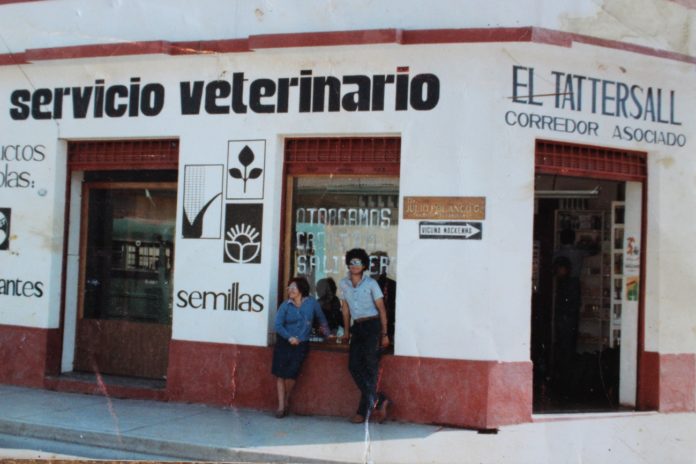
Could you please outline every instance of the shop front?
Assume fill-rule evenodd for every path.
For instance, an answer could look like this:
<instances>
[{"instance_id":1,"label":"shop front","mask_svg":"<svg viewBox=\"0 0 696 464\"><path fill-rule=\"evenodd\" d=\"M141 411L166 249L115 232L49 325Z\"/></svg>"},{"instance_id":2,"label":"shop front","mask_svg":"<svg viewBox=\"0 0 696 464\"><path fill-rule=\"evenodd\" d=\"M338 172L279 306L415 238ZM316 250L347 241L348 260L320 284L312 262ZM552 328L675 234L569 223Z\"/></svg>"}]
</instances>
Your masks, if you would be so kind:
<instances>
[{"instance_id":1,"label":"shop front","mask_svg":"<svg viewBox=\"0 0 696 464\"><path fill-rule=\"evenodd\" d=\"M686 290L672 282L693 276L675 245L695 227L679 218L696 202L690 188L694 92L687 82L693 64L605 43L587 44L528 40L523 27L514 41L509 30L413 33L398 43L374 43L368 35L292 34L224 42L173 43L163 49L135 49L115 59L106 47L34 50L20 67L0 55L2 176L0 256L0 382L73 391L104 391L114 395L274 410L276 384L270 373L274 318L288 278L303 274L330 315L348 248L362 247L370 254L370 270L384 291L392 343L383 355L380 386L392 398L394 419L488 429L532 420L532 413L636 410L692 411L696 406L696 349L685 328L692 324ZM331 337L315 336L292 403L297 414L351 415L360 394L350 378L341 318L334 319Z\"/></svg>"}]
</instances>

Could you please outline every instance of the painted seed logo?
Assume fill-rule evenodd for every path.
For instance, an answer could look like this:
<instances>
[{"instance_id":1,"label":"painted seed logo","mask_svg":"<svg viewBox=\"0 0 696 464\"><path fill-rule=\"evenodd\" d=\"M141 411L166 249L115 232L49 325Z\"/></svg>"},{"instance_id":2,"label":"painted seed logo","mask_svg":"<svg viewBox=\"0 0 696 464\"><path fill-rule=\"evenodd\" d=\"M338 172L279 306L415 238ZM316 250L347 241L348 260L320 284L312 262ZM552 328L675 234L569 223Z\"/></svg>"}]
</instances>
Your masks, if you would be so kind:
<instances>
[{"instance_id":1,"label":"painted seed logo","mask_svg":"<svg viewBox=\"0 0 696 464\"><path fill-rule=\"evenodd\" d=\"M9 248L10 226L11 208L0 208L0 250L8 250Z\"/></svg>"},{"instance_id":2,"label":"painted seed logo","mask_svg":"<svg viewBox=\"0 0 696 464\"><path fill-rule=\"evenodd\" d=\"M223 262L228 263L261 263L263 204L227 204L225 218L225 231Z\"/></svg>"}]
</instances>

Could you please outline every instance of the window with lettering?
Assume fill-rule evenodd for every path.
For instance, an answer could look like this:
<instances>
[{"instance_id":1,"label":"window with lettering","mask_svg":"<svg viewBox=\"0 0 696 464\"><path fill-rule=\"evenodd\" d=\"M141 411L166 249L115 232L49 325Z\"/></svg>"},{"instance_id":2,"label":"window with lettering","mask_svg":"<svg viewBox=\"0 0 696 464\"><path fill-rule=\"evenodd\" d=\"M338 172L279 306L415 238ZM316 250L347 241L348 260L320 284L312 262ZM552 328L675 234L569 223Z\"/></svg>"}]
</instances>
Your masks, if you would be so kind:
<instances>
[{"instance_id":1,"label":"window with lettering","mask_svg":"<svg viewBox=\"0 0 696 464\"><path fill-rule=\"evenodd\" d=\"M388 311L389 327L392 337L395 315L397 244L397 231L399 219L399 178L394 176L331 175L327 176L295 176L288 179L291 199L288 203L290 213L286 220L290 242L286 256L286 278L297 275L305 276L309 281L312 293L319 300L334 335L343 331L339 304L336 298L336 285L347 273L344 256L352 248L364 248L370 257L368 273L379 282L385 296L385 305ZM322 340L317 334L313 341Z\"/></svg>"}]
</instances>

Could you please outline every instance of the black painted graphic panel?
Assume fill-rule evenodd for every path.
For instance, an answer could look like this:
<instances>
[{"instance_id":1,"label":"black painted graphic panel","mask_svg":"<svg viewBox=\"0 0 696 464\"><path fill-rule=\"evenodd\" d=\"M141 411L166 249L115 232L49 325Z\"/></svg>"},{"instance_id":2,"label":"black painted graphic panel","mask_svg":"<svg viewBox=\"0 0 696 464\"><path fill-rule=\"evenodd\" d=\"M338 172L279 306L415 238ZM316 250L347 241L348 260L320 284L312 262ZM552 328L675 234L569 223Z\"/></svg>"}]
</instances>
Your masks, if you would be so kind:
<instances>
[{"instance_id":1,"label":"black painted graphic panel","mask_svg":"<svg viewBox=\"0 0 696 464\"><path fill-rule=\"evenodd\" d=\"M9 250L10 234L10 230L11 208L0 208L0 250Z\"/></svg>"},{"instance_id":2,"label":"black painted graphic panel","mask_svg":"<svg viewBox=\"0 0 696 464\"><path fill-rule=\"evenodd\" d=\"M261 263L263 204L226 204L223 262L228 263Z\"/></svg>"}]
</instances>

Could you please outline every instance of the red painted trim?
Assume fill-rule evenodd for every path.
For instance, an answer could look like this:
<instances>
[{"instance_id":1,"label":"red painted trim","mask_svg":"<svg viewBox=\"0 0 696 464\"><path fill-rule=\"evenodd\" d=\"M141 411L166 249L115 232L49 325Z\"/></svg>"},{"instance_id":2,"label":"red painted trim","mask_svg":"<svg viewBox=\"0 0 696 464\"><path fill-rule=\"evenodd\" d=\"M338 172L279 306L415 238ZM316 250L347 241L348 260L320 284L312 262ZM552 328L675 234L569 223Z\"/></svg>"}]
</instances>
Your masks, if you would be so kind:
<instances>
[{"instance_id":1,"label":"red painted trim","mask_svg":"<svg viewBox=\"0 0 696 464\"><path fill-rule=\"evenodd\" d=\"M636 377L637 381L636 402L636 406L640 408L641 397L643 397L643 389L647 388L646 395L650 396L650 389L653 387L648 379L646 385L642 384L641 380L646 378L643 372L644 367L641 361L647 353L645 349L645 335L646 301L647 252L649 248L648 231L648 184L647 178L642 182L641 215L641 242L642 250L640 258L639 289L637 349Z\"/></svg>"},{"instance_id":2,"label":"red painted trim","mask_svg":"<svg viewBox=\"0 0 696 464\"><path fill-rule=\"evenodd\" d=\"M32 49L22 53L0 55L0 66L22 64L35 61L154 54L185 55L189 54L236 53L273 48L392 44L412 45L421 44L467 43L524 42L569 47L577 43L624 51L682 62L696 64L696 57L679 53L611 40L536 27L520 27L516 28L485 28L411 30L389 29L254 35L247 38L221 40L168 42L164 41L135 42L112 44L98 44L63 47Z\"/></svg>"},{"instance_id":3,"label":"red painted trim","mask_svg":"<svg viewBox=\"0 0 696 464\"><path fill-rule=\"evenodd\" d=\"M56 348L60 337L58 329L48 329L7 325L0 325L0 383L36 387L44 387L44 375L57 372L59 367L60 355Z\"/></svg>"},{"instance_id":4,"label":"red painted trim","mask_svg":"<svg viewBox=\"0 0 696 464\"><path fill-rule=\"evenodd\" d=\"M696 0L668 0L690 9L696 9Z\"/></svg>"},{"instance_id":5,"label":"red painted trim","mask_svg":"<svg viewBox=\"0 0 696 464\"><path fill-rule=\"evenodd\" d=\"M402 30L396 29L378 29L376 30L366 30L344 31L277 34L253 35L249 37L249 45L251 49L281 48L296 47L336 46L345 45L362 45L392 43L401 43Z\"/></svg>"},{"instance_id":6,"label":"red painted trim","mask_svg":"<svg viewBox=\"0 0 696 464\"><path fill-rule=\"evenodd\" d=\"M440 29L418 30L404 30L402 33L402 45L428 44L463 43L508 42L531 42L533 34L533 27L522 27L520 28L482 28L460 29Z\"/></svg>"},{"instance_id":7,"label":"red painted trim","mask_svg":"<svg viewBox=\"0 0 696 464\"><path fill-rule=\"evenodd\" d=\"M36 61L69 59L102 57L125 56L152 54L170 54L170 46L169 42L163 41L148 41L146 42L135 42L111 44L101 44L61 47L33 49L27 49L25 53L25 59L32 62Z\"/></svg>"},{"instance_id":8,"label":"red painted trim","mask_svg":"<svg viewBox=\"0 0 696 464\"><path fill-rule=\"evenodd\" d=\"M504 425L531 421L532 405L532 362L504 363L493 361L454 360L384 355L381 364L380 387L393 401L392 415L395 420L440 424L479 429L490 429ZM276 406L275 379L270 372L273 347L257 347L171 340L167 389L169 401L197 402L267 410L272 411ZM348 353L315 350L311 351L304 365L291 402L295 414L325 415L349 417L354 414L360 395L347 369Z\"/></svg>"},{"instance_id":9,"label":"red painted trim","mask_svg":"<svg viewBox=\"0 0 696 464\"><path fill-rule=\"evenodd\" d=\"M0 5L12 4L17 3L30 3L40 1L46 1L44 0L0 0Z\"/></svg>"},{"instance_id":10,"label":"red painted trim","mask_svg":"<svg viewBox=\"0 0 696 464\"><path fill-rule=\"evenodd\" d=\"M644 409L656 409L662 412L696 412L696 354L691 353L685 354L663 354L652 352L644 352L640 359L641 368L639 380L642 387L639 393L639 405Z\"/></svg>"},{"instance_id":11,"label":"red painted trim","mask_svg":"<svg viewBox=\"0 0 696 464\"><path fill-rule=\"evenodd\" d=\"M170 55L208 54L219 53L227 53L250 52L249 39L230 39L228 40L194 41L184 42L175 42L170 45Z\"/></svg>"},{"instance_id":12,"label":"red painted trim","mask_svg":"<svg viewBox=\"0 0 696 464\"><path fill-rule=\"evenodd\" d=\"M664 412L691 412L696 411L696 354L661 354L659 366L660 367L659 374L660 381L659 396L660 402L659 407L659 411Z\"/></svg>"},{"instance_id":13,"label":"red painted trim","mask_svg":"<svg viewBox=\"0 0 696 464\"><path fill-rule=\"evenodd\" d=\"M638 363L639 367L638 374L638 385L637 408L641 410L655 410L659 409L660 379L659 371L660 357L659 353L643 351L638 353Z\"/></svg>"},{"instance_id":14,"label":"red painted trim","mask_svg":"<svg viewBox=\"0 0 696 464\"><path fill-rule=\"evenodd\" d=\"M696 64L696 57L689 55L663 50L628 43L576 34L569 34L573 42L630 52L660 58L689 63Z\"/></svg>"},{"instance_id":15,"label":"red painted trim","mask_svg":"<svg viewBox=\"0 0 696 464\"><path fill-rule=\"evenodd\" d=\"M22 52L23 53L5 54L0 54L0 66L29 64L26 58L26 54Z\"/></svg>"}]
</instances>

